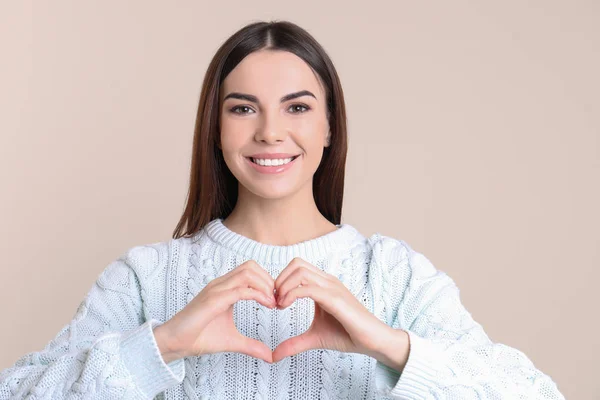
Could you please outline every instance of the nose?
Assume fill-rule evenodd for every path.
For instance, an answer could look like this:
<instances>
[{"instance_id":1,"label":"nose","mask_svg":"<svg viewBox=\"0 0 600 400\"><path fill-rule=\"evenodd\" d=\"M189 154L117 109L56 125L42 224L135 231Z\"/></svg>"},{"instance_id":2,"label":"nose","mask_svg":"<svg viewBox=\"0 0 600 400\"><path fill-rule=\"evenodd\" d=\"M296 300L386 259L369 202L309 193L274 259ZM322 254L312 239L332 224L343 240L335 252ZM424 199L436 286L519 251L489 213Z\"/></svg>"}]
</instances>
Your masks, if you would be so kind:
<instances>
[{"instance_id":1,"label":"nose","mask_svg":"<svg viewBox=\"0 0 600 400\"><path fill-rule=\"evenodd\" d=\"M255 134L255 140L267 143L273 143L282 142L285 138L287 134L282 124L280 116L277 112L269 112L265 111L260 118L260 123Z\"/></svg>"}]
</instances>

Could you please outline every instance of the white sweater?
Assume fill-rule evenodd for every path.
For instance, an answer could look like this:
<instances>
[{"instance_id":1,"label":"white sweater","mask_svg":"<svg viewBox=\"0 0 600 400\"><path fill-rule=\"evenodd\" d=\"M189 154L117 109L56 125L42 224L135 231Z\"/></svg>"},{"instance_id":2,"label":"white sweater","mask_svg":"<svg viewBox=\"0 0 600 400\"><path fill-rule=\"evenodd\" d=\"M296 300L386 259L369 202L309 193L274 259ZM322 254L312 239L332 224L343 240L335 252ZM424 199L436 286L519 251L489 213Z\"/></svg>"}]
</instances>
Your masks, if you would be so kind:
<instances>
[{"instance_id":1,"label":"white sweater","mask_svg":"<svg viewBox=\"0 0 600 400\"><path fill-rule=\"evenodd\" d=\"M480 324L474 321L459 299L459 289L448 275L434 267L430 261L403 241L376 234L366 239L351 225L341 224L337 230L320 237L289 246L264 245L229 230L216 218L191 238L182 238L133 247L103 270L71 320L42 351L25 354L11 367L0 372L0 399L84 399L361 399L564 399L553 380L536 368L524 353L503 344L491 342ZM209 281L230 271L249 259L255 260L275 278L296 255L336 277L378 318L394 328L407 330L410 341L409 359L401 374L366 355L319 349L306 351L273 364L239 353L221 353L184 358L166 364L160 354L152 329L167 321L196 296ZM265 343L273 349L284 340L308 330L314 314L314 301L301 297L285 310L269 309L253 301L240 301L234 305L234 321L241 333Z\"/></svg>"}]
</instances>

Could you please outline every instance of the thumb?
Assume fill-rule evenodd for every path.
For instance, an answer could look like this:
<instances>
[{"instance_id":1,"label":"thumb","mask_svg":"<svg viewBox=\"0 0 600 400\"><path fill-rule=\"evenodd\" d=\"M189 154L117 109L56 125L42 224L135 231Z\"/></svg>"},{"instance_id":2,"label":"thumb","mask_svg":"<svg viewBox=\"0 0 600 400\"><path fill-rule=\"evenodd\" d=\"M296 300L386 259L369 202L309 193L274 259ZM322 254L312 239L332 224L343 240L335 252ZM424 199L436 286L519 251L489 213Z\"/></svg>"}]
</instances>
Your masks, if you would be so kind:
<instances>
[{"instance_id":1,"label":"thumb","mask_svg":"<svg viewBox=\"0 0 600 400\"><path fill-rule=\"evenodd\" d=\"M309 330L300 335L288 339L280 343L275 349L272 354L273 363L275 363L286 357L294 355L308 350L320 348L318 337L313 332Z\"/></svg>"},{"instance_id":2,"label":"thumb","mask_svg":"<svg viewBox=\"0 0 600 400\"><path fill-rule=\"evenodd\" d=\"M272 353L271 349L262 342L245 336L238 332L231 345L231 351L246 354L253 357L261 359L269 363L272 363Z\"/></svg>"}]
</instances>

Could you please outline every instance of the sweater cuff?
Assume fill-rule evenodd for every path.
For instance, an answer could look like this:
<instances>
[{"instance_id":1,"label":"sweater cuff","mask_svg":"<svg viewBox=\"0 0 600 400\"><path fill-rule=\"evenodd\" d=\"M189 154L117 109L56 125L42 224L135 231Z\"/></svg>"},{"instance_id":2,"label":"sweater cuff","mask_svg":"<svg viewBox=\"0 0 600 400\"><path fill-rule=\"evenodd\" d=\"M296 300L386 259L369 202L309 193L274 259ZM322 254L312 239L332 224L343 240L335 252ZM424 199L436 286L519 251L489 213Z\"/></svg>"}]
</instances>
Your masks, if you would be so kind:
<instances>
[{"instance_id":1,"label":"sweater cuff","mask_svg":"<svg viewBox=\"0 0 600 400\"><path fill-rule=\"evenodd\" d=\"M437 387L436 383L436 379L438 372L436 365L442 361L432 345L432 343L426 339L421 337L409 330L405 330L409 334L410 346L408 360L401 373L377 361L375 371L378 389L380 394L394 398L401 399L427 399L430 394L430 388Z\"/></svg>"},{"instance_id":2,"label":"sweater cuff","mask_svg":"<svg viewBox=\"0 0 600 400\"><path fill-rule=\"evenodd\" d=\"M135 387L148 398L153 398L158 394L173 386L182 382L185 375L185 367L183 358L175 360L166 365L159 349L153 331L156 326L162 325L162 322L154 319L150 319L137 328L126 332L122 336L120 348L121 358L131 374Z\"/></svg>"}]
</instances>

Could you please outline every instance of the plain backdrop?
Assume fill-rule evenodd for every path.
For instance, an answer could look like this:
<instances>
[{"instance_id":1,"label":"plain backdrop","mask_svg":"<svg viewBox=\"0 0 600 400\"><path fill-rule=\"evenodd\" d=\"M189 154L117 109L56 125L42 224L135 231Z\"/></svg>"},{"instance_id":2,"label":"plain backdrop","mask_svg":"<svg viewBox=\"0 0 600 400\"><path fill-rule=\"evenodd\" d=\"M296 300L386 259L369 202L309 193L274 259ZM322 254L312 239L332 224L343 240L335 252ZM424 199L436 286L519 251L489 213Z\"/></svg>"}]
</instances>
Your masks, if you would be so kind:
<instances>
[{"instance_id":1,"label":"plain backdrop","mask_svg":"<svg viewBox=\"0 0 600 400\"><path fill-rule=\"evenodd\" d=\"M327 50L337 68L346 95L349 129L349 145L343 219L367 235L377 232L404 240L453 278L461 290L462 302L493 340L520 349L544 372L551 376L568 399L600 399L598 324L600 247L600 3L593 1L486 1L420 2L398 1L254 1L111 1L3 1L0 6L0 87L0 239L2 254L0 269L0 369L8 368L24 353L41 350L70 319L102 270L131 246L169 240L183 209L188 183L193 130L201 84L208 63L222 42L247 22L286 18L308 30Z\"/></svg>"}]
</instances>

